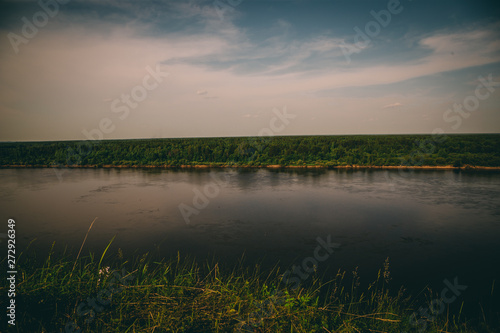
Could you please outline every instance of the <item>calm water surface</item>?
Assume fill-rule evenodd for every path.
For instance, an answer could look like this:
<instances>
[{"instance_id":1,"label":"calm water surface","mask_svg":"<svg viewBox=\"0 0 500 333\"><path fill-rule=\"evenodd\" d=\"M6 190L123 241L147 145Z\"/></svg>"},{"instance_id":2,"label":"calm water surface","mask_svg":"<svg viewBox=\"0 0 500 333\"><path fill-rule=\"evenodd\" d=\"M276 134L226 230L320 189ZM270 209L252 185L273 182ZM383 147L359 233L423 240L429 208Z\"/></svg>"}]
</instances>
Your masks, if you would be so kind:
<instances>
[{"instance_id":1,"label":"calm water surface","mask_svg":"<svg viewBox=\"0 0 500 333\"><path fill-rule=\"evenodd\" d=\"M142 253L156 249L165 256L189 254L201 259L215 256L220 262L232 265L244 252L249 264L258 261L268 267L278 262L286 269L313 255L318 237L330 239L341 246L317 268L330 275L340 269L352 270L358 265L363 281L372 282L385 259L389 256L394 285L403 284L415 292L429 284L438 291L444 287L443 280L458 277L460 284L466 284L469 297L488 294L493 280L500 277L500 174L492 172L414 171L409 172L389 171L303 170L295 171L246 169L212 170L70 169L63 172L60 180L52 169L1 169L0 174L0 214L6 230L7 218L14 218L17 223L18 249L35 239L32 247L42 254L55 241L58 249L67 246L77 252L93 219L98 217L86 241L85 251L101 252L112 237L116 235L112 250L123 249L125 254ZM178 207L198 208L187 223ZM205 200L199 193L209 194Z\"/></svg>"}]
</instances>

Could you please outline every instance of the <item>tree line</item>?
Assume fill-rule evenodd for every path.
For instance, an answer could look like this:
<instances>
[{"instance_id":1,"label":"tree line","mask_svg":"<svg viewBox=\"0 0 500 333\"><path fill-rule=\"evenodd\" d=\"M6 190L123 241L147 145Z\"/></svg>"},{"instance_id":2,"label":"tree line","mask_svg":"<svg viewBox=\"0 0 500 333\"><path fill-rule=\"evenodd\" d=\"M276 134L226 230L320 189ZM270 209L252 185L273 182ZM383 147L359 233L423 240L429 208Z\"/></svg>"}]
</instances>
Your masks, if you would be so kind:
<instances>
[{"instance_id":1,"label":"tree line","mask_svg":"<svg viewBox=\"0 0 500 333\"><path fill-rule=\"evenodd\" d=\"M475 166L500 166L500 134L462 134L458 135L364 135L243 137L198 138L144 139L85 141L19 142L0 142L0 165L53 166L103 166L107 165L136 166L179 166L183 165L240 166L264 166L271 165L292 166L319 165L328 167L357 165L362 166L440 166L451 165L457 167L468 165Z\"/></svg>"}]
</instances>

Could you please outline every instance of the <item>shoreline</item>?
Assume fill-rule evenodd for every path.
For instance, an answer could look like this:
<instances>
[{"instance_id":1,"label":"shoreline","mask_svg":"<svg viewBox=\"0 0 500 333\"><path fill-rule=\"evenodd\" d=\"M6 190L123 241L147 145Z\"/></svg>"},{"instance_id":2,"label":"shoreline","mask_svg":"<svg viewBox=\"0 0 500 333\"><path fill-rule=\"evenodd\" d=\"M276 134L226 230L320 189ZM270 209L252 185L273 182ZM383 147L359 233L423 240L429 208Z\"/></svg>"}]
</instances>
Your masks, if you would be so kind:
<instances>
[{"instance_id":1,"label":"shoreline","mask_svg":"<svg viewBox=\"0 0 500 333\"><path fill-rule=\"evenodd\" d=\"M87 169L92 169L103 168L108 169L115 168L120 169L127 168L134 169L143 168L180 169L202 168L204 169L235 168L249 168L272 169L390 169L433 170L500 170L500 166L491 167L466 165L459 167L455 167L451 165L439 166L382 166L346 165L337 166L319 165L287 165L289 166L277 165L251 166L245 165L231 165L202 164L198 165L182 165L178 166L166 165L162 165L158 166L154 165L0 165L0 169L17 168L55 168L76 169L80 168Z\"/></svg>"}]
</instances>

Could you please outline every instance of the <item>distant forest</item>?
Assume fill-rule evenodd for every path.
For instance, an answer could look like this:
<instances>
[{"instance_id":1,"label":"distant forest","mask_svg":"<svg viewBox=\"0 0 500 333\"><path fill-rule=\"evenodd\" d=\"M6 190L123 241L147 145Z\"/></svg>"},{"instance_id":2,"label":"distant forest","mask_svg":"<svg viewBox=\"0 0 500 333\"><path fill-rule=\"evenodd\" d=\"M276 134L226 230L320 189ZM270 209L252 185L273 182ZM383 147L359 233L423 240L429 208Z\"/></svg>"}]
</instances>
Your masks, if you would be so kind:
<instances>
[{"instance_id":1,"label":"distant forest","mask_svg":"<svg viewBox=\"0 0 500 333\"><path fill-rule=\"evenodd\" d=\"M332 167L357 165L362 166L443 166L451 165L456 167L471 166L500 167L500 134L448 135L359 135L337 136L291 136L257 137L196 138L83 141L33 142L0 142L0 166L115 166L167 166L171 167L191 165L224 166L266 166L270 165L293 166L317 166Z\"/></svg>"}]
</instances>

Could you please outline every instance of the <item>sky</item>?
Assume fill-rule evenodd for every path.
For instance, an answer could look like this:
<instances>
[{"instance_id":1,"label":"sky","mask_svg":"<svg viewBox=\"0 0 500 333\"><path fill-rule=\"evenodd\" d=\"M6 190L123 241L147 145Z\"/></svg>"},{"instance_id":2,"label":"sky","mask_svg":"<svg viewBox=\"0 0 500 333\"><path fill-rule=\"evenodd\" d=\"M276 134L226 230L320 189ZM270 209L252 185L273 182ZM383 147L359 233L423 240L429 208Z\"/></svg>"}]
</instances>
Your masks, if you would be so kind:
<instances>
[{"instance_id":1,"label":"sky","mask_svg":"<svg viewBox=\"0 0 500 333\"><path fill-rule=\"evenodd\" d=\"M353 0L188 0L184 1L156 0L0 0L0 141L100 140L105 139L287 135L401 134L426 133L500 133L500 6L497 1Z\"/></svg>"}]
</instances>

